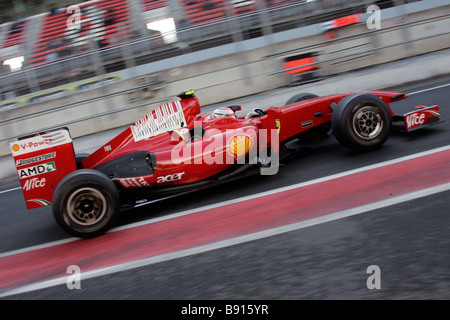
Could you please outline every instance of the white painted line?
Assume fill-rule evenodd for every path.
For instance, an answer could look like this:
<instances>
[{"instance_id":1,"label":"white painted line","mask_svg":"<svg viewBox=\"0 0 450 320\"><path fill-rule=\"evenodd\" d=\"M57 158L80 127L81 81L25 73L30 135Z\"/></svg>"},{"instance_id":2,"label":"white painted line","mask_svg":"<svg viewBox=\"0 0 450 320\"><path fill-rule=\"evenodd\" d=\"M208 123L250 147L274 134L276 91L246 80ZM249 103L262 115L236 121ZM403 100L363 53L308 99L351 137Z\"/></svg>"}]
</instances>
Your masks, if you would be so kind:
<instances>
[{"instance_id":1,"label":"white painted line","mask_svg":"<svg viewBox=\"0 0 450 320\"><path fill-rule=\"evenodd\" d=\"M450 83L449 83L447 84L446 84L434 87L421 90L410 93L408 94L411 95L417 94L421 93L434 90L437 89L439 89L445 87L450 86Z\"/></svg>"},{"instance_id":2,"label":"white painted line","mask_svg":"<svg viewBox=\"0 0 450 320\"><path fill-rule=\"evenodd\" d=\"M14 191L19 190L22 188L20 187L15 187L17 188L7 189L9 190L0 191L0 194L6 193Z\"/></svg>"},{"instance_id":3,"label":"white painted line","mask_svg":"<svg viewBox=\"0 0 450 320\"><path fill-rule=\"evenodd\" d=\"M26 248L20 249L15 250L3 253L0 253L0 259L4 257L10 256L12 255L19 254L32 251L50 247L79 240L80 240L80 238L73 237L60 240L50 242L38 245L31 246Z\"/></svg>"},{"instance_id":4,"label":"white painted line","mask_svg":"<svg viewBox=\"0 0 450 320\"><path fill-rule=\"evenodd\" d=\"M90 279L110 274L129 270L171 260L190 256L228 247L285 233L348 217L383 208L450 190L450 183L445 184L421 190L389 199L384 200L354 208L341 211L299 222L250 234L221 241L197 247L187 249L143 259L96 270L85 272L80 275L82 280ZM67 277L61 277L56 279L40 282L5 291L0 294L0 298L47 288L66 284Z\"/></svg>"}]
</instances>

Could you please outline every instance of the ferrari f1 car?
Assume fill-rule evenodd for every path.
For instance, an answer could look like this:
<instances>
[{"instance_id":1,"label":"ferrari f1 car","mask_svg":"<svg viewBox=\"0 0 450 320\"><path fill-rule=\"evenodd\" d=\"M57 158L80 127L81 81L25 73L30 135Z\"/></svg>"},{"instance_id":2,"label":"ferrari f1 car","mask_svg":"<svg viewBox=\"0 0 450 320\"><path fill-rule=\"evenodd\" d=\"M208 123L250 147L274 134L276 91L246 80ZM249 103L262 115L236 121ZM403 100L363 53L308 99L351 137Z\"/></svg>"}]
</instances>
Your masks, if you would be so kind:
<instances>
[{"instance_id":1,"label":"ferrari f1 car","mask_svg":"<svg viewBox=\"0 0 450 320\"><path fill-rule=\"evenodd\" d=\"M20 138L10 145L28 209L52 204L55 220L64 230L78 237L89 238L101 235L113 226L120 211L147 204L162 198L203 188L244 176L251 172L258 172L262 174L276 174L279 160L286 152L285 144L294 139L315 141L331 134L345 147L362 152L377 149L387 140L392 124L401 124L407 133L442 121L438 106L418 106L407 114L399 115L392 110L390 103L408 97L403 93L383 91L331 95L321 97L305 93L295 95L280 107L270 107L265 110L255 109L246 115L235 116L241 109L240 105L218 110L212 114L202 113L198 99L192 89L179 94L175 101L161 105L130 126L113 139L89 155L75 155L71 137L68 128L61 128Z\"/></svg>"}]
</instances>

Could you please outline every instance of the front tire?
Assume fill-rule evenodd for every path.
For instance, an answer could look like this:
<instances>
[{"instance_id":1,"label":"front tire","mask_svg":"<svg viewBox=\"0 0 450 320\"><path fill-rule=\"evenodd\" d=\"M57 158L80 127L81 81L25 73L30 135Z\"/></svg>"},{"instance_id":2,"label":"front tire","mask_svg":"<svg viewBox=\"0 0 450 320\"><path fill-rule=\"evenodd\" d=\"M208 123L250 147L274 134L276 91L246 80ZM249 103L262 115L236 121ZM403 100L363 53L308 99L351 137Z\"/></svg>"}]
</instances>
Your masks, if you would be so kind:
<instances>
[{"instance_id":1,"label":"front tire","mask_svg":"<svg viewBox=\"0 0 450 320\"><path fill-rule=\"evenodd\" d=\"M332 116L331 123L333 133L337 140L343 145L355 151L370 151L379 148L388 138L392 125L392 116L389 108L383 100L371 94L354 94L346 97L340 101L334 109Z\"/></svg>"},{"instance_id":2,"label":"front tire","mask_svg":"<svg viewBox=\"0 0 450 320\"><path fill-rule=\"evenodd\" d=\"M96 170L82 169L71 173L61 180L56 189L53 198L53 214L58 224L67 232L75 236L83 238L92 238L101 235L111 228L115 223L118 215L120 203L117 189L112 181L104 174Z\"/></svg>"}]
</instances>

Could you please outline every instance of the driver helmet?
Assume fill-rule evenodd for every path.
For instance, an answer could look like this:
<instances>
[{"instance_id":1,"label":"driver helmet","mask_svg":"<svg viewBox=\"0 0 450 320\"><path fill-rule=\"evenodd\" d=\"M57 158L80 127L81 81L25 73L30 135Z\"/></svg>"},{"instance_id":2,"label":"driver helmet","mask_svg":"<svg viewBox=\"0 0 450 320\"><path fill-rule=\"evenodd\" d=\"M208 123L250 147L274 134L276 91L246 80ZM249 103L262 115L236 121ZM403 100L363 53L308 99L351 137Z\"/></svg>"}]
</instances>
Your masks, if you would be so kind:
<instances>
[{"instance_id":1,"label":"driver helmet","mask_svg":"<svg viewBox=\"0 0 450 320\"><path fill-rule=\"evenodd\" d=\"M213 119L222 118L228 117L237 118L236 114L231 108L227 107L220 107L222 108L215 109L212 115Z\"/></svg>"}]
</instances>

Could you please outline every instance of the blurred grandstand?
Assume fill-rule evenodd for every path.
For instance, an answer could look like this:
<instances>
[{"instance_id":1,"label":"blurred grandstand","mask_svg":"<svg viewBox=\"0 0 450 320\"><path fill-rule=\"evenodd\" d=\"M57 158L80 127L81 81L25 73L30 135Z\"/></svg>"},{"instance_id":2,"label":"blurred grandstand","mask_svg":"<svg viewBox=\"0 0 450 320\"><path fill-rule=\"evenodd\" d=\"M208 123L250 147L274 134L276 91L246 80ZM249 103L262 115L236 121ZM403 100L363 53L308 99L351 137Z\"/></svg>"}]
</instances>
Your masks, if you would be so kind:
<instances>
[{"instance_id":1,"label":"blurred grandstand","mask_svg":"<svg viewBox=\"0 0 450 320\"><path fill-rule=\"evenodd\" d=\"M400 5L410 1L398 0L388 1L358 0L206 0L103 0L87 1L1 0L0 8L0 100L6 100L128 68L225 44L251 39L329 20L364 12L369 4L377 4L382 8ZM76 20L77 12L66 10L71 5L78 5L80 18ZM75 29L70 24L79 21Z\"/></svg>"}]
</instances>

